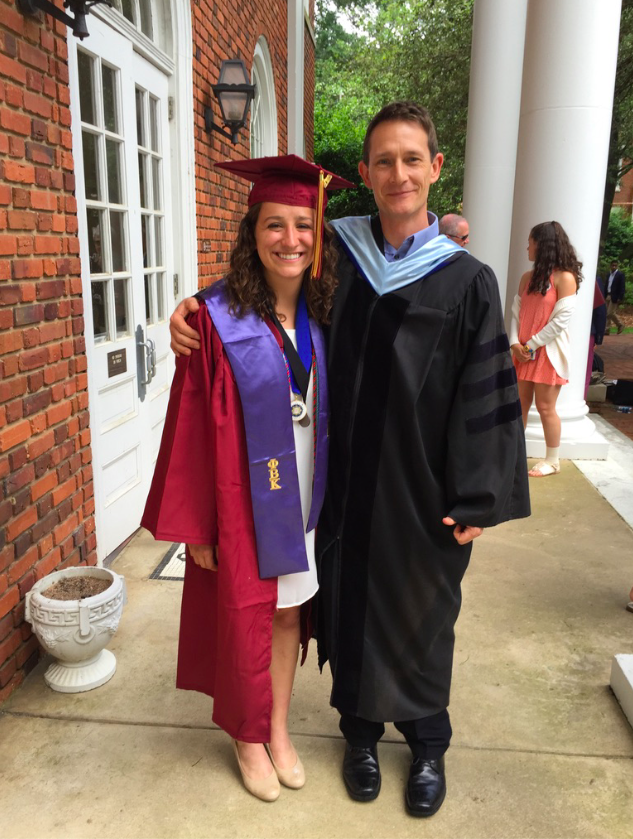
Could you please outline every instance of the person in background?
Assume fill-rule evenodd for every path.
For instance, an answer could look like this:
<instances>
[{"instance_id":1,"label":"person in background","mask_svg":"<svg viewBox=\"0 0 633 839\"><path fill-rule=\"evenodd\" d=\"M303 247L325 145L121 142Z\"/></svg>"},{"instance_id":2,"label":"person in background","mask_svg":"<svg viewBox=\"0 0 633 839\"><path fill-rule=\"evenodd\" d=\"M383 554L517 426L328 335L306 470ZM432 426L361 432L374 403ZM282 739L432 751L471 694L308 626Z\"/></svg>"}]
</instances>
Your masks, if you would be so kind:
<instances>
[{"instance_id":1,"label":"person in background","mask_svg":"<svg viewBox=\"0 0 633 839\"><path fill-rule=\"evenodd\" d=\"M328 451L328 400L325 345L320 325L328 322L336 283L337 254L332 231L323 228L326 189L353 185L294 155L215 164L218 168L254 183L225 278L201 293L199 306L188 322L199 336L201 350L178 358L157 464L142 523L158 539L188 544L180 628L177 686L214 696L213 720L233 738L236 757L246 789L261 800L273 801L280 795L279 783L298 790L306 781L303 767L288 734L288 714L300 643L309 639L309 602L318 589L315 555L315 527L324 497Z\"/></svg>"},{"instance_id":2,"label":"person in background","mask_svg":"<svg viewBox=\"0 0 633 839\"><path fill-rule=\"evenodd\" d=\"M612 260L610 267L610 271L605 284L605 298L607 305L607 323L612 322L617 328L617 335L623 331L623 325L617 314L617 308L624 298L625 294L625 276L623 272L618 269L618 260Z\"/></svg>"},{"instance_id":3,"label":"person in background","mask_svg":"<svg viewBox=\"0 0 633 839\"><path fill-rule=\"evenodd\" d=\"M607 308L603 294L601 281L599 277L596 277L591 325L587 367L584 395L586 399L593 368L595 346L602 344L606 328L607 317L606 312Z\"/></svg>"},{"instance_id":4,"label":"person in background","mask_svg":"<svg viewBox=\"0 0 633 839\"><path fill-rule=\"evenodd\" d=\"M528 415L533 399L542 422L546 446L546 457L534 465L528 474L532 477L548 476L560 473L559 454L561 422L555 407L562 384L567 384L569 372L569 323L575 307L576 295L582 278L581 265L563 227L556 220L536 225L530 232L528 240L528 257L534 264L534 268L523 275L513 302L510 335L510 342L516 368L524 428L527 423Z\"/></svg>"},{"instance_id":5,"label":"person in background","mask_svg":"<svg viewBox=\"0 0 633 839\"><path fill-rule=\"evenodd\" d=\"M463 216L455 214L445 214L439 221L439 233L444 235L459 245L464 246L469 243L469 223Z\"/></svg>"}]
</instances>

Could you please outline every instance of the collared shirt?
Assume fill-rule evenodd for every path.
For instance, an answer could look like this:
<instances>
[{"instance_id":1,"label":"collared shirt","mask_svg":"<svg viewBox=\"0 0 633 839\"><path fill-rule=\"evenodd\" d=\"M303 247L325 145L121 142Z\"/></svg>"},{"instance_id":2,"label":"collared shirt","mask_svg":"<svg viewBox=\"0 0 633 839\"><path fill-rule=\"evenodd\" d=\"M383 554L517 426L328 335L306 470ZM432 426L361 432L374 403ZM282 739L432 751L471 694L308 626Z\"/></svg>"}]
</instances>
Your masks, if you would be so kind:
<instances>
[{"instance_id":1,"label":"collared shirt","mask_svg":"<svg viewBox=\"0 0 633 839\"><path fill-rule=\"evenodd\" d=\"M430 212L427 212L428 226L405 239L401 246L396 250L385 238L384 243L384 255L387 262L392 262L401 260L406 256L413 253L439 235L439 228L437 216Z\"/></svg>"},{"instance_id":2,"label":"collared shirt","mask_svg":"<svg viewBox=\"0 0 633 839\"><path fill-rule=\"evenodd\" d=\"M607 294L610 294L612 285L617 269L614 271L609 275L607 287Z\"/></svg>"}]
</instances>

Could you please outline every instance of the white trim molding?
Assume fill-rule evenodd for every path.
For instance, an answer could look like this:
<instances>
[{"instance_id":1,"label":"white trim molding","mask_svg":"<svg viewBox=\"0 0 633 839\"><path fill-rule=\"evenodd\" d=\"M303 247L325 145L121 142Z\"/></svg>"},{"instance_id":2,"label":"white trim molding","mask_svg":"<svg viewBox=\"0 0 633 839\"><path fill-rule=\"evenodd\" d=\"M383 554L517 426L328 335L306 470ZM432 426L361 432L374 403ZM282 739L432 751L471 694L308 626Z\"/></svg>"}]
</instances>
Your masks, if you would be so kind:
<instances>
[{"instance_id":1,"label":"white trim molding","mask_svg":"<svg viewBox=\"0 0 633 839\"><path fill-rule=\"evenodd\" d=\"M251 107L250 140L250 149L251 157L274 156L278 155L278 127L276 94L273 70L268 44L265 36L260 36L255 48L252 67L251 81L256 84L255 98Z\"/></svg>"},{"instance_id":2,"label":"white trim molding","mask_svg":"<svg viewBox=\"0 0 633 839\"><path fill-rule=\"evenodd\" d=\"M305 153L304 118L304 0L287 0L288 38L288 92L287 96L288 144L288 153L293 153L303 157Z\"/></svg>"},{"instance_id":3,"label":"white trim molding","mask_svg":"<svg viewBox=\"0 0 633 839\"><path fill-rule=\"evenodd\" d=\"M176 72L170 83L170 92L173 98L174 108L173 116L170 122L172 134L172 163L174 170L172 180L172 192L174 203L174 219L180 220L181 229L180 246L174 248L174 269L179 277L178 299L195 294L198 289L198 254L196 208L194 118L195 110L193 88L193 41L190 0L172 0L172 36L174 45L175 65Z\"/></svg>"}]
</instances>

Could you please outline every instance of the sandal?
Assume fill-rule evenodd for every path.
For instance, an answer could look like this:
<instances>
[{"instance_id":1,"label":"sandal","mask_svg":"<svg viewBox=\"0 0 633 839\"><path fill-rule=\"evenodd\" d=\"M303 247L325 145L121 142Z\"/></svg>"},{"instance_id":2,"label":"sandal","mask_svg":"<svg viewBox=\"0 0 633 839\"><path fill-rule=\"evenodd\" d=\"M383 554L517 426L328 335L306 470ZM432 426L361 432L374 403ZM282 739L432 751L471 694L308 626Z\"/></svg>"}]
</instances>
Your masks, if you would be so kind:
<instances>
[{"instance_id":1,"label":"sandal","mask_svg":"<svg viewBox=\"0 0 633 839\"><path fill-rule=\"evenodd\" d=\"M626 607L626 610L630 612L633 612L633 602L629 602Z\"/></svg>"},{"instance_id":2,"label":"sandal","mask_svg":"<svg viewBox=\"0 0 633 839\"><path fill-rule=\"evenodd\" d=\"M542 460L534 465L528 472L529 477L543 477L558 474L560 471L560 464L555 464Z\"/></svg>"}]
</instances>

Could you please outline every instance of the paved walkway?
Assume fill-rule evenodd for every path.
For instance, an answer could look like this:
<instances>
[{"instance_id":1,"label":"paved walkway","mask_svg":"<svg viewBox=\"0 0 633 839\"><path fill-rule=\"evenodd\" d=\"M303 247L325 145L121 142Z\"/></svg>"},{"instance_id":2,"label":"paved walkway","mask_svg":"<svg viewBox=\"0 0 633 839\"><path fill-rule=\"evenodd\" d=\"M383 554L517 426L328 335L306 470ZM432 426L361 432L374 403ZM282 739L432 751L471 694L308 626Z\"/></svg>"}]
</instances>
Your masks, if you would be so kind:
<instances>
[{"instance_id":1,"label":"paved walkway","mask_svg":"<svg viewBox=\"0 0 633 839\"><path fill-rule=\"evenodd\" d=\"M44 660L0 710L0 807L3 839L198 837L447 837L629 838L633 833L633 733L608 686L612 655L633 652L633 615L624 610L633 577L631 529L570 461L564 463L560 477L532 481L533 517L487 531L476 546L464 587L464 607L458 624L451 711L455 734L447 759L449 793L444 807L432 820L412 820L403 810L402 791L408 768L408 750L391 725L380 748L384 787L376 803L358 804L347 798L339 772L343 747L335 712L328 706L329 674L318 675L313 648L297 679L290 726L309 775L304 791L283 790L279 801L269 806L250 797L241 786L228 737L211 723L211 700L199 694L175 691L174 676L181 583L148 579L167 548L141 531L118 557L113 567L127 578L129 598L119 630L110 645L118 660L118 671L108 685L81 695L52 693L43 683Z\"/></svg>"},{"instance_id":2,"label":"paved walkway","mask_svg":"<svg viewBox=\"0 0 633 839\"><path fill-rule=\"evenodd\" d=\"M607 379L626 379L633 380L633 333L617 334L605 336L603 344L595 349L605 363L605 375ZM601 416L612 426L633 440L633 412L629 414L618 412L617 407L610 402L593 402L589 404L590 413L597 413Z\"/></svg>"},{"instance_id":3,"label":"paved walkway","mask_svg":"<svg viewBox=\"0 0 633 839\"><path fill-rule=\"evenodd\" d=\"M614 334L606 335L602 345L596 347L596 351L605 363L605 374L607 378L616 379L620 378L633 380L633 333L623 333L619 335Z\"/></svg>"}]
</instances>

